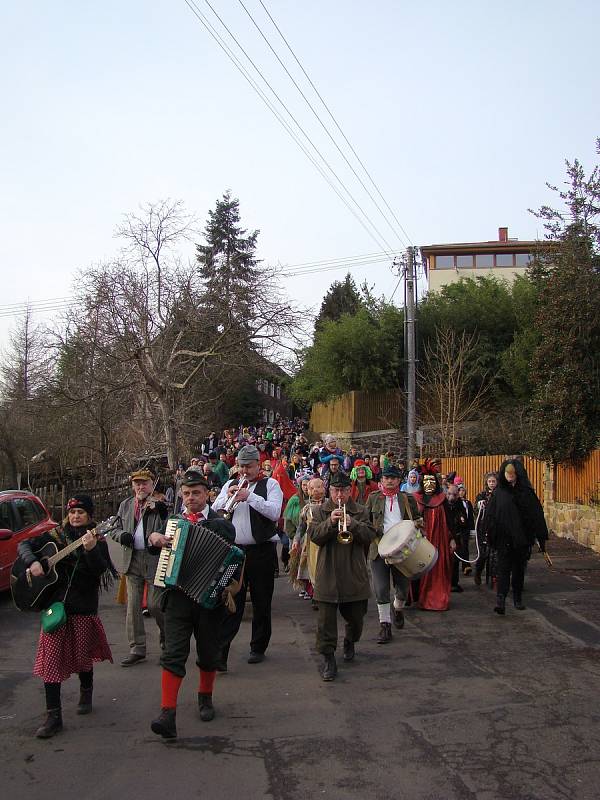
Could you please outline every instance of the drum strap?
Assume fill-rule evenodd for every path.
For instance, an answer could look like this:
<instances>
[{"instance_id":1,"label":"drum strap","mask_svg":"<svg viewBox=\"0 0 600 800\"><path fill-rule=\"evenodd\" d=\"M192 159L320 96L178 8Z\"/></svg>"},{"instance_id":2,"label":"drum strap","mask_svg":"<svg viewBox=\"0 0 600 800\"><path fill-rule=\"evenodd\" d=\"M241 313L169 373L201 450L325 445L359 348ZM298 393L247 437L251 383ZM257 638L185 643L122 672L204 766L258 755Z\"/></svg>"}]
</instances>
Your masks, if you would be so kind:
<instances>
[{"instance_id":1,"label":"drum strap","mask_svg":"<svg viewBox=\"0 0 600 800\"><path fill-rule=\"evenodd\" d=\"M408 519L409 519L414 522L414 520L411 508L407 497L405 493L401 492L405 512L407 515Z\"/></svg>"}]
</instances>

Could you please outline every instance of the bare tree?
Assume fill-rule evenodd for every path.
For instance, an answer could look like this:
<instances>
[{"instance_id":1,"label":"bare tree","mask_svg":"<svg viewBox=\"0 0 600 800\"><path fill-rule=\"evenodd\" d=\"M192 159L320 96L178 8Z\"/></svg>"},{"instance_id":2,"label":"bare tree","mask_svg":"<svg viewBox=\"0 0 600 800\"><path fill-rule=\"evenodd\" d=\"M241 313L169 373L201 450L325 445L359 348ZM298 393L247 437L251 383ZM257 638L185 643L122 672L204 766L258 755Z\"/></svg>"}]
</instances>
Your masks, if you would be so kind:
<instances>
[{"instance_id":1,"label":"bare tree","mask_svg":"<svg viewBox=\"0 0 600 800\"><path fill-rule=\"evenodd\" d=\"M478 335L463 332L460 336L454 330L437 328L432 342L426 346L424 367L419 374L420 401L419 405L422 424L431 425L441 440L442 456L451 456L456 454L459 442L459 429L467 423L477 420L482 410L491 387L490 375L482 372L477 360Z\"/></svg>"}]
</instances>

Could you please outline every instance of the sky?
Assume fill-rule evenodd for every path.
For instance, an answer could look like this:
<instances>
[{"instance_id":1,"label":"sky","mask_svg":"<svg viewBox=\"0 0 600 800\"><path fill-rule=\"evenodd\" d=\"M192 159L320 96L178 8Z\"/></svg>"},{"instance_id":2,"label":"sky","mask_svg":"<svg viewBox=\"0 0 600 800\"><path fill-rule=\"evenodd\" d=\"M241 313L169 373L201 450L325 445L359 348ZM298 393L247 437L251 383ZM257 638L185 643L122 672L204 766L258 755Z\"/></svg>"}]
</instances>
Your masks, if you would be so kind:
<instances>
[{"instance_id":1,"label":"sky","mask_svg":"<svg viewBox=\"0 0 600 800\"><path fill-rule=\"evenodd\" d=\"M164 198L181 199L202 228L214 203L228 190L239 199L243 226L260 230L257 256L280 269L285 289L301 306L317 310L331 282L344 277L343 269L289 277L290 266L379 253L373 264L350 270L357 283L366 280L389 299L399 281L391 268L394 255L410 244L492 240L499 226L509 226L509 236L527 240L543 234L539 221L527 211L553 199L544 182L559 183L564 179L564 158L579 158L589 171L596 162L595 140L600 134L600 113L597 50L600 4L591 1L509 0L503 3L383 0L368 3L345 0L243 0L246 7L278 53L387 217L377 209L259 34L239 0L211 0L213 6L327 162L322 168L357 215L352 214L192 13L191 4L219 30L249 69L253 69L203 0L108 0L93 2L32 0L0 4L0 80L3 102L0 130L0 260L4 300L0 301L0 346L5 345L16 304L68 297L77 270L115 257L119 244L113 234L124 214ZM268 10L374 181L373 188L268 17ZM53 316L35 313L42 322Z\"/></svg>"}]
</instances>

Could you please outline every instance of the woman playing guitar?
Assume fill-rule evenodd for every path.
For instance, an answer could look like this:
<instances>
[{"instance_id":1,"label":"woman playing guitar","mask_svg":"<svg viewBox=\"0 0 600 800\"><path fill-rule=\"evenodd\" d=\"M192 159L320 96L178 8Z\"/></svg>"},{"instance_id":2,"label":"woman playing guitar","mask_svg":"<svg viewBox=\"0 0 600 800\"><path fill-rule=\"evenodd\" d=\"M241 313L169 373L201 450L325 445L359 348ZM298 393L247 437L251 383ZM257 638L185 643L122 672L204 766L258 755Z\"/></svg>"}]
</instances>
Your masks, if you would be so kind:
<instances>
[{"instance_id":1,"label":"woman playing guitar","mask_svg":"<svg viewBox=\"0 0 600 800\"><path fill-rule=\"evenodd\" d=\"M66 624L51 633L40 632L33 673L43 678L46 694L47 719L35 734L39 738L49 738L62 730L61 685L71 674L78 673L80 681L80 696L77 714L88 714L92 711L93 661L112 660L112 656L98 612L98 597L102 578L105 586L114 572L106 543L96 537L92 520L94 510L92 498L83 494L77 494L67 502L67 517L63 526L32 540L25 540L19 545L18 554L34 578L44 576L44 570L35 553L47 542L53 542L60 550L82 537L82 546L56 564L58 579L51 587L45 601L48 606L57 601L64 602L67 618Z\"/></svg>"}]
</instances>

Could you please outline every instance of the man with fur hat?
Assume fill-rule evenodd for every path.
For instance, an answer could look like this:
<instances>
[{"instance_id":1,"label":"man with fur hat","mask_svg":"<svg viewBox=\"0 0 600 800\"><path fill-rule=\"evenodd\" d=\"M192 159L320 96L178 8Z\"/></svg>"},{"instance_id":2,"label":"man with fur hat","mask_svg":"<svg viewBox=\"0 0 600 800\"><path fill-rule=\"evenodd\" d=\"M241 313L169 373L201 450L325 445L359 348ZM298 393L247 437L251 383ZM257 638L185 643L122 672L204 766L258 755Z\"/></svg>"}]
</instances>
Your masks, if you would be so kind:
<instances>
[{"instance_id":1,"label":"man with fur hat","mask_svg":"<svg viewBox=\"0 0 600 800\"><path fill-rule=\"evenodd\" d=\"M218 670L226 671L230 645L238 631L243 617L247 592L249 588L253 607L252 630L248 663L254 664L262 662L271 637L271 608L275 571L278 566L276 544L278 540L277 527L283 504L283 492L277 480L266 477L261 473L259 450L253 445L246 445L240 449L238 456L239 476L226 482L212 507L215 512L222 511L234 495L236 504L230 519L236 531L235 544L245 551L246 557L243 584L235 599L236 611L225 620L222 630L222 650Z\"/></svg>"},{"instance_id":2,"label":"man with fur hat","mask_svg":"<svg viewBox=\"0 0 600 800\"><path fill-rule=\"evenodd\" d=\"M381 538L389 529L403 520L412 518L417 526L423 525L416 502L411 494L400 491L402 473L396 466L389 465L384 468L379 490L370 494L367 501L367 508L376 533L376 537L370 547L368 556L377 603L380 626L377 642L381 644L388 643L392 640L392 611L394 624L398 630L404 627L404 608L409 587L409 579L400 572L395 566L387 564L378 551L378 545ZM392 609L390 599L390 577L394 588L394 601Z\"/></svg>"},{"instance_id":3,"label":"man with fur hat","mask_svg":"<svg viewBox=\"0 0 600 800\"><path fill-rule=\"evenodd\" d=\"M178 693L186 671L186 662L189 654L191 635L195 637L197 658L196 662L199 668L198 701L200 719L205 722L211 721L215 715L212 699L218 660L220 656L220 632L223 616L223 607L219 605L213 609L206 609L187 596L183 591L173 587L165 589L162 600L165 623L165 646L161 656L162 676L161 713L151 724L152 731L168 739L176 737L176 713ZM209 484L203 475L195 470L188 470L182 480L182 496L185 510L180 517L198 525L204 525L231 543L235 540L235 530L230 523L222 519L208 507ZM169 543L163 532L152 532L148 538L148 549L156 554Z\"/></svg>"},{"instance_id":4,"label":"man with fur hat","mask_svg":"<svg viewBox=\"0 0 600 800\"><path fill-rule=\"evenodd\" d=\"M314 508L313 519L308 532L311 542L318 546L315 569L314 598L318 604L317 651L323 655L321 674L324 681L333 681L338 673L335 655L338 640L337 617L338 608L345 621L345 632L343 646L343 660L349 662L354 659L356 642L360 639L371 590L365 556L365 549L369 547L375 536L375 531L370 522L367 509L351 500L351 482L348 476L341 471L332 476L330 484L330 498ZM340 537L340 529L345 515L348 536Z\"/></svg>"},{"instance_id":5,"label":"man with fur hat","mask_svg":"<svg viewBox=\"0 0 600 800\"><path fill-rule=\"evenodd\" d=\"M148 610L155 619L160 631L161 648L164 643L164 623L160 603L161 590L153 586L158 558L147 551L148 538L152 532L161 531L168 512L165 504L152 499L156 478L151 470L145 468L134 471L130 477L133 495L122 502L118 510L120 525L109 534L122 548L123 562L121 572L126 578L127 594L126 630L131 653L120 662L123 667L131 666L145 659L147 650L142 604L145 583L148 582Z\"/></svg>"}]
</instances>

